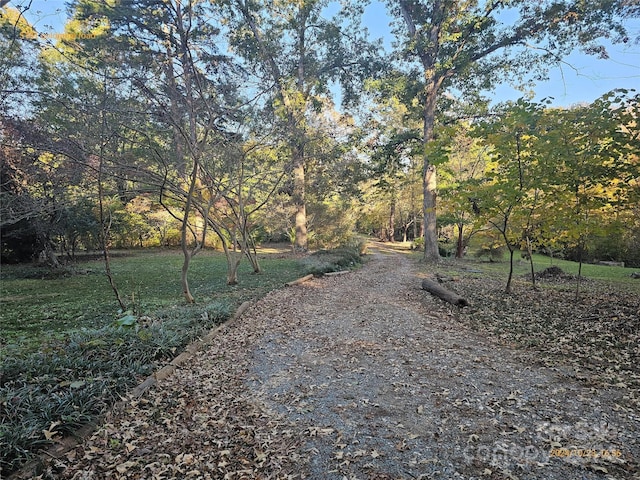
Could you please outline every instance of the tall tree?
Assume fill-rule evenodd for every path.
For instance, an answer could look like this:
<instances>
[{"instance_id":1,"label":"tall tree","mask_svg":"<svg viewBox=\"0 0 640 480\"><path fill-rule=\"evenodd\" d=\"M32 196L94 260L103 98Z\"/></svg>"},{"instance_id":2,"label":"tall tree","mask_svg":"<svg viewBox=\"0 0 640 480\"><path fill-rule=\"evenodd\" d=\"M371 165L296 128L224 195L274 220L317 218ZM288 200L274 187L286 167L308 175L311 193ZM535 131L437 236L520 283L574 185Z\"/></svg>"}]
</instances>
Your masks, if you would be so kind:
<instances>
[{"instance_id":1,"label":"tall tree","mask_svg":"<svg viewBox=\"0 0 640 480\"><path fill-rule=\"evenodd\" d=\"M624 16L637 14L637 7L624 0L596 0L589 2L578 0L551 1L513 0L471 0L386 0L389 9L396 19L394 32L398 37L397 58L408 62L410 76L420 79L421 87L418 97L422 107L423 139L425 146L434 139L436 118L439 103L447 89L457 89L467 94L489 89L504 78L520 80L531 74L542 77L549 65L558 63L569 53L578 48L588 53L606 57L606 49L598 42L603 39L614 41L627 41L627 36L622 20ZM438 259L436 220L436 204L437 190L436 165L425 150L423 161L423 210L425 226L425 260Z\"/></svg>"},{"instance_id":2,"label":"tall tree","mask_svg":"<svg viewBox=\"0 0 640 480\"><path fill-rule=\"evenodd\" d=\"M413 182L413 171L412 166L415 153L415 144L418 139L414 131L398 131L393 129L390 136L375 150L372 158L374 162L373 169L374 185L388 201L388 215L387 232L382 239L394 242L395 238L396 226L396 215L400 213L401 208L400 201L400 195L403 190L410 190ZM408 227L407 223L413 221L406 219L404 227ZM407 228L403 228L405 238Z\"/></svg>"},{"instance_id":3,"label":"tall tree","mask_svg":"<svg viewBox=\"0 0 640 480\"><path fill-rule=\"evenodd\" d=\"M474 192L482 182L488 157L487 147L482 145L478 139L474 138L470 133L471 128L468 122L459 122L455 125L445 127L446 131L440 132L434 146L441 153L435 153L434 148L430 149L434 158L440 155L446 155L446 160L441 171L443 180L440 184L440 189L446 222L455 226L456 246L455 258L462 258L466 248L472 236L480 231L483 227L477 225L480 218L479 198L475 196Z\"/></svg>"},{"instance_id":4,"label":"tall tree","mask_svg":"<svg viewBox=\"0 0 640 480\"><path fill-rule=\"evenodd\" d=\"M370 64L363 59L372 49L358 28L359 23L353 17L360 10L356 7L342 9L340 14L330 19L325 19L323 15L329 0L288 0L276 2L256 0L228 0L230 14L233 18L232 31L232 42L235 48L245 59L249 67L259 75L260 88L271 93L270 105L274 112L284 120L284 134L289 147L290 160L288 166L291 177L290 189L291 199L295 207L295 247L304 251L307 247L306 167L309 130L309 117L321 109L332 82L339 81L343 87L343 98L347 103L353 101L358 83L353 80L361 76Z\"/></svg>"},{"instance_id":5,"label":"tall tree","mask_svg":"<svg viewBox=\"0 0 640 480\"><path fill-rule=\"evenodd\" d=\"M54 149L59 156L85 174L86 195L92 195L96 205L99 228L98 239L103 256L106 276L121 309L125 310L126 306L112 274L110 253L112 228L114 217L110 206L121 183L114 180L113 165L124 149L122 138L124 129L120 117L128 98L117 91L120 83L117 79L120 66L112 53L102 45L92 51L93 55L87 55L76 41L82 36L95 35L104 29L104 25L95 25L82 31L77 21L71 21L66 26L65 40L45 49L42 56L44 68L39 83L42 93L41 99L37 102L39 122L43 131L47 131L51 139L55 142Z\"/></svg>"}]
</instances>

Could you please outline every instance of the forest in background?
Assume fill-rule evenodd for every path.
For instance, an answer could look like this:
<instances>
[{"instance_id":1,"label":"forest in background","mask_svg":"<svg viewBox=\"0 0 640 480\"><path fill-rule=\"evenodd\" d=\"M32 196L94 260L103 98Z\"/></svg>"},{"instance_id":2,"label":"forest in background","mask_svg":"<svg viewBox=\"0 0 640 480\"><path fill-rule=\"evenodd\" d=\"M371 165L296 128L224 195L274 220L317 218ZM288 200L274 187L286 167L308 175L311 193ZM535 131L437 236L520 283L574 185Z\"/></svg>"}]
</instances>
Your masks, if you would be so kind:
<instances>
[{"instance_id":1,"label":"forest in background","mask_svg":"<svg viewBox=\"0 0 640 480\"><path fill-rule=\"evenodd\" d=\"M180 247L183 252L183 291L191 302L187 274L191 259L205 246L225 250L229 284L237 283L237 266L244 257L260 272L254 246L261 242L287 240L299 251L345 244L358 232L388 240L413 240L428 260L444 255L463 256L470 245L484 253L535 251L580 261L609 260L640 266L640 202L638 93L619 89L590 104L561 109L523 99L491 107L486 92L503 80L518 83L525 71L542 79L548 67L576 48L606 58L601 41L630 42L624 21L639 16L637 7L621 0L586 6L571 2L388 2L396 42L392 54L386 54L380 42L371 40L360 21L365 2L345 2L331 11L327 1L273 2L231 0L216 2L75 0L68 4L69 20L62 35L40 35L17 9L3 5L0 29L0 122L2 262L41 261L55 267L85 250L108 252L110 248ZM512 23L503 23L504 13L514 14Z\"/></svg>"},{"instance_id":2,"label":"forest in background","mask_svg":"<svg viewBox=\"0 0 640 480\"><path fill-rule=\"evenodd\" d=\"M0 0L0 217L3 293L0 402L5 407L0 424L0 471L15 472L39 451L95 419L134 385L170 361L185 345L226 320L240 304L304 275L353 268L360 260L361 234L387 241L410 241L425 261L476 254L511 263L489 263L448 261L425 267L459 292L474 297L475 307L459 317L464 324L510 343L538 348L573 365L594 366L598 381L629 389L628 404L637 406L637 285L624 268L589 265L582 297L571 263L557 260L624 262L628 266L640 266L640 194L638 92L618 89L588 104L562 108L524 98L498 105L491 101L492 89L505 81L526 89L575 49L606 59L604 44L638 42L624 25L640 15L638 4L624 0L564 1L386 1L395 41L391 52L370 37L360 21L366 1L263 0L73 0L68 3L68 21L62 34L44 34L26 21L23 11ZM532 268L542 253L553 267L572 270L550 280ZM507 269L516 282L515 295L496 295ZM293 252L266 252L259 244L288 241ZM528 264L513 259L521 254L531 260L531 288L521 288Z\"/></svg>"}]
</instances>

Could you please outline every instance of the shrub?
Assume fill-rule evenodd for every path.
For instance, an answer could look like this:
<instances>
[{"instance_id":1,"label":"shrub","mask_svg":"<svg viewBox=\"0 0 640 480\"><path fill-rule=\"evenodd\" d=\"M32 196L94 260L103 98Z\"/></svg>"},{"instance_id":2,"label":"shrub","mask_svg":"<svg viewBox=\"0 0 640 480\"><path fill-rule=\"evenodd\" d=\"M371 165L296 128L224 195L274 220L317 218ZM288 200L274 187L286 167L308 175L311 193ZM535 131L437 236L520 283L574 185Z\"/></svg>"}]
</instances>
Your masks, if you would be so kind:
<instances>
[{"instance_id":1,"label":"shrub","mask_svg":"<svg viewBox=\"0 0 640 480\"><path fill-rule=\"evenodd\" d=\"M412 243L411 248L412 250L416 250L421 251L419 250L424 250L425 241L424 237L418 237L420 238L415 238Z\"/></svg>"},{"instance_id":2,"label":"shrub","mask_svg":"<svg viewBox=\"0 0 640 480\"><path fill-rule=\"evenodd\" d=\"M490 261L499 261L503 260L506 249L505 245L498 245L492 244L490 245L483 245L475 252L475 256L479 258L484 257L488 257Z\"/></svg>"},{"instance_id":3,"label":"shrub","mask_svg":"<svg viewBox=\"0 0 640 480\"><path fill-rule=\"evenodd\" d=\"M441 244L438 247L439 255L442 257L450 257L456 251L452 250L452 245L447 245L445 246Z\"/></svg>"},{"instance_id":4,"label":"shrub","mask_svg":"<svg viewBox=\"0 0 640 480\"><path fill-rule=\"evenodd\" d=\"M339 271L354 267L363 261L359 250L363 247L359 246L346 246L328 250L319 250L301 261L305 266L305 272L316 275L320 275L331 272Z\"/></svg>"}]
</instances>

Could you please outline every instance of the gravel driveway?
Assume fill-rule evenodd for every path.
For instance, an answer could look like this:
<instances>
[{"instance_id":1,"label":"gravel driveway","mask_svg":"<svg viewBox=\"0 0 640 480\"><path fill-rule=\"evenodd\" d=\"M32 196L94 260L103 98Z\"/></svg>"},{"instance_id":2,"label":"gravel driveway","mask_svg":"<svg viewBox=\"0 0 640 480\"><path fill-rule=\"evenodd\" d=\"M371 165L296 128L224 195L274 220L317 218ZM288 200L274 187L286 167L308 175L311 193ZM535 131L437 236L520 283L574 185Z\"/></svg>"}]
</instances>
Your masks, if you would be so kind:
<instances>
[{"instance_id":1,"label":"gravel driveway","mask_svg":"<svg viewBox=\"0 0 640 480\"><path fill-rule=\"evenodd\" d=\"M165 478L260 479L265 478L346 479L639 479L640 423L639 413L620 408L620 390L596 390L565 375L562 367L543 367L530 353L494 343L490 338L463 328L456 320L456 309L420 289L420 266L407 257L378 245L362 269L337 277L325 277L273 292L249 308L240 319L224 327L214 341L146 395L115 411L88 441L50 465L50 472L40 478Z\"/></svg>"}]
</instances>

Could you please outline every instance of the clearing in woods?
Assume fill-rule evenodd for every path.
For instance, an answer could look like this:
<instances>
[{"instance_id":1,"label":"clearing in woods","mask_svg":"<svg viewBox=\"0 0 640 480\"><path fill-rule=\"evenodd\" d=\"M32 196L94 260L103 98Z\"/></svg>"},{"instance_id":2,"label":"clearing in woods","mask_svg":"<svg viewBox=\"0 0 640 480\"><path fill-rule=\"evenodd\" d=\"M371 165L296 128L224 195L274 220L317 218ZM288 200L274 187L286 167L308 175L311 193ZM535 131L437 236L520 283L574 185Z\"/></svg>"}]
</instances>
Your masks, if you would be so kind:
<instances>
[{"instance_id":1,"label":"clearing in woods","mask_svg":"<svg viewBox=\"0 0 640 480\"><path fill-rule=\"evenodd\" d=\"M536 352L513 348L483 333L470 330L457 319L457 309L419 289L422 275L417 263L403 255L378 246L364 268L342 276L326 277L275 291L251 306L240 319L223 326L214 341L140 399L131 399L111 414L89 439L57 461L51 461L45 478L185 478L238 479L300 478L324 480L337 479L639 479L640 423L637 409L627 407L625 386L598 386L576 377L571 365L541 363Z\"/></svg>"}]
</instances>

